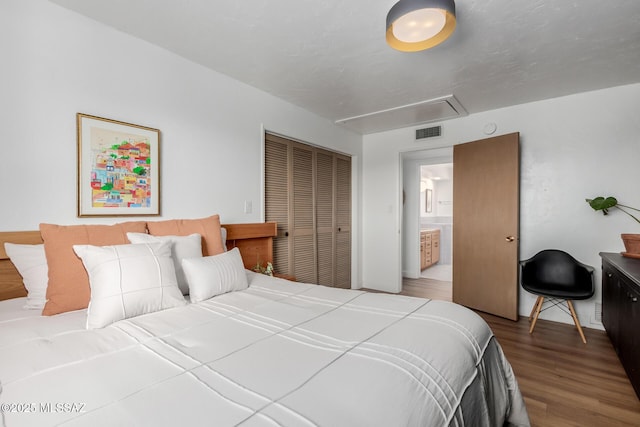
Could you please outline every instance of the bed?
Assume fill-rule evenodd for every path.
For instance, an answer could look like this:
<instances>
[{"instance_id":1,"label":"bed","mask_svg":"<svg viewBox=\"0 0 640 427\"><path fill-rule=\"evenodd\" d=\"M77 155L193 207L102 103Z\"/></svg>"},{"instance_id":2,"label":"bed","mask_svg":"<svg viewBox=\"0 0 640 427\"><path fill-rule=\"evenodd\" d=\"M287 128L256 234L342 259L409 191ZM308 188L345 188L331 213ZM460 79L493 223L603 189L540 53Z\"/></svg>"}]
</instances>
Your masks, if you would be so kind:
<instances>
[{"instance_id":1,"label":"bed","mask_svg":"<svg viewBox=\"0 0 640 427\"><path fill-rule=\"evenodd\" d=\"M513 372L490 328L477 314L461 306L447 302L298 283L249 271L254 264L271 261L275 223L226 225L226 253L201 257L212 262L239 252L243 263L235 280L246 280L246 288L226 289L209 299L194 286L196 301L190 294L174 306L91 326L89 319L96 316L99 298L90 272L92 294L89 307L46 316L38 310L24 308L28 296L21 277L3 249L5 242L27 245L42 244L41 232L0 232L0 358L0 402L2 406L2 426L188 425L193 426L529 426L526 409ZM226 264L216 266L217 277L238 272ZM185 260L185 277L194 278ZM153 244L159 251L167 245ZM95 271L87 260L86 270Z\"/></svg>"}]
</instances>

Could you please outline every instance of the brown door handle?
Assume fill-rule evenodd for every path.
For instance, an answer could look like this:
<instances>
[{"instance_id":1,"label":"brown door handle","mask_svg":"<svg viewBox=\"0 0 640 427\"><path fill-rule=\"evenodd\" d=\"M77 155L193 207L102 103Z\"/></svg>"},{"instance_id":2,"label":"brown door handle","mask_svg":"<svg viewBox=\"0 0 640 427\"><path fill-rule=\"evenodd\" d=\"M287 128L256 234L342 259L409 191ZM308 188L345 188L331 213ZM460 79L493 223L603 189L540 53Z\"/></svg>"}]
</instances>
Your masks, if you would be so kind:
<instances>
[{"instance_id":1,"label":"brown door handle","mask_svg":"<svg viewBox=\"0 0 640 427\"><path fill-rule=\"evenodd\" d=\"M515 237L513 236L508 236L504 239L508 242L512 242L515 241Z\"/></svg>"}]
</instances>

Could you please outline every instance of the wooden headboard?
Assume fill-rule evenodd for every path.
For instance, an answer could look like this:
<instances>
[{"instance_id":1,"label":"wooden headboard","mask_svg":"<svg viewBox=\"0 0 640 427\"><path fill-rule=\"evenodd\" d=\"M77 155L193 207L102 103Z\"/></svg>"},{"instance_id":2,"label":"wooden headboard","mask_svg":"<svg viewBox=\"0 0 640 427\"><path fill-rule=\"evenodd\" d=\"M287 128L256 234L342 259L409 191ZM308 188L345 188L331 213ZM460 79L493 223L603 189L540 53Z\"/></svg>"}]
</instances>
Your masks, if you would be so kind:
<instances>
[{"instance_id":1,"label":"wooden headboard","mask_svg":"<svg viewBox=\"0 0 640 427\"><path fill-rule=\"evenodd\" d=\"M227 249L237 247L242 255L245 268L252 269L258 262L262 265L273 261L273 239L277 232L277 225L274 221L264 223L228 224L222 226L227 230ZM39 231L12 231L10 232L0 232L0 300L3 300L26 296L26 290L22 282L22 278L8 258L4 248L4 242L23 244L39 244L43 242Z\"/></svg>"}]
</instances>

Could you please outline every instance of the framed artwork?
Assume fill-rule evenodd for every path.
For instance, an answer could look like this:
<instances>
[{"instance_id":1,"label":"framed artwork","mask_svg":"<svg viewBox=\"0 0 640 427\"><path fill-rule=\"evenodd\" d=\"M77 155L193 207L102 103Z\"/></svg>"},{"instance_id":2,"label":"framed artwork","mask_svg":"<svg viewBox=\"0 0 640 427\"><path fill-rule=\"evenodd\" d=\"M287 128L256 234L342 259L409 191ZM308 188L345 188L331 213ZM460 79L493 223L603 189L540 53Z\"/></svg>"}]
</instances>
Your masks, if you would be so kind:
<instances>
[{"instance_id":1,"label":"framed artwork","mask_svg":"<svg viewBox=\"0 0 640 427\"><path fill-rule=\"evenodd\" d=\"M427 214L428 213L432 213L432 189L426 189L426 198L425 196L426 202L426 206L425 206Z\"/></svg>"},{"instance_id":2,"label":"framed artwork","mask_svg":"<svg viewBox=\"0 0 640 427\"><path fill-rule=\"evenodd\" d=\"M159 159L160 147L159 130L109 119L78 113L77 118L77 213L78 217L107 216L155 216L160 214L160 180Z\"/></svg>"}]
</instances>

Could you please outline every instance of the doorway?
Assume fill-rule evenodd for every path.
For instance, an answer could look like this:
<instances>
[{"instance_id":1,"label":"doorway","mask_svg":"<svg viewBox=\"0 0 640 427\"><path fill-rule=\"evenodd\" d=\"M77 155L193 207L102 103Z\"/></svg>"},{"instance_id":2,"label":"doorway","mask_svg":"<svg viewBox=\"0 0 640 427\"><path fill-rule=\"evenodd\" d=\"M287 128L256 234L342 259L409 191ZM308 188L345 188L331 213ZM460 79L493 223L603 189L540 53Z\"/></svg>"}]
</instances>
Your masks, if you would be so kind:
<instances>
[{"instance_id":1,"label":"doorway","mask_svg":"<svg viewBox=\"0 0 640 427\"><path fill-rule=\"evenodd\" d=\"M426 298L452 301L452 241L453 149L450 147L402 153L402 184L404 195L402 218L402 280L403 292L408 291Z\"/></svg>"},{"instance_id":2,"label":"doorway","mask_svg":"<svg viewBox=\"0 0 640 427\"><path fill-rule=\"evenodd\" d=\"M452 279L453 301L462 305L492 314L515 320L518 316L518 241L519 205L519 135L518 132L451 146L448 158L437 158L446 149L437 149L418 152L402 153L402 189L404 193L402 209L402 249L403 287L407 279L432 280L422 278L420 247L422 243L421 231L424 224L418 213L421 205L421 165L455 164L455 197L452 203L452 229L456 232L453 240ZM426 192L429 187L428 182L422 188ZM429 201L426 193L424 203ZM432 203L438 203L434 196Z\"/></svg>"},{"instance_id":3,"label":"doorway","mask_svg":"<svg viewBox=\"0 0 640 427\"><path fill-rule=\"evenodd\" d=\"M446 282L451 286L452 278L452 235L453 213L453 163L441 163L439 164L424 164L420 166L420 201L419 205L421 238L425 244L421 246L421 252L431 256L430 263L427 255L427 262L422 264L420 277ZM431 246L425 250L425 246ZM426 235L426 239L422 237Z\"/></svg>"}]
</instances>

